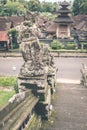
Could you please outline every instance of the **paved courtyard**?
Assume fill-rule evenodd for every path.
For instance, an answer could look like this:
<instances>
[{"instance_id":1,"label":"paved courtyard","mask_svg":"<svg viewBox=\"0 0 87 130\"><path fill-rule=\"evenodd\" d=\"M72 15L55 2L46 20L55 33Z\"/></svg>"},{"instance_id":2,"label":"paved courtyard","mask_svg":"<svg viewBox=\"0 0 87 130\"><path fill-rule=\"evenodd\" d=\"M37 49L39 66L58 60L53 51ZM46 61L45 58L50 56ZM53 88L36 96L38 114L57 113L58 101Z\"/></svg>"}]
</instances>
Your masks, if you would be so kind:
<instances>
[{"instance_id":1,"label":"paved courtyard","mask_svg":"<svg viewBox=\"0 0 87 130\"><path fill-rule=\"evenodd\" d=\"M57 65L59 70L57 74L57 79L58 85L56 89L56 96L53 102L54 109L56 113L55 116L55 120L53 126L52 126L45 130L87 130L87 88L81 85L80 84L81 75L80 70L82 66L82 62L83 63L87 65L87 59L83 58L78 59L78 58L59 58L56 60L55 58L56 67Z\"/></svg>"},{"instance_id":2,"label":"paved courtyard","mask_svg":"<svg viewBox=\"0 0 87 130\"><path fill-rule=\"evenodd\" d=\"M56 98L53 102L54 110L55 108L56 114L55 121L52 127L50 127L47 129L45 130L87 130L87 88L84 87L80 85L70 84L64 83L66 84L62 83L64 84L60 83L62 84L58 84L57 89Z\"/></svg>"},{"instance_id":3,"label":"paved courtyard","mask_svg":"<svg viewBox=\"0 0 87 130\"><path fill-rule=\"evenodd\" d=\"M58 57L54 59L56 66L58 69L57 77L59 81L60 80L62 79L62 81L66 79L75 80L80 80L81 75L80 70L82 66L82 62L83 63L87 65L87 58L63 58L59 57L58 59ZM14 75L18 75L19 73L20 68L24 61L23 61L22 57L17 58L11 57L0 57L0 77L2 74L2 76L6 75L5 76L9 75L14 76ZM15 73L13 70L14 65L16 68Z\"/></svg>"},{"instance_id":4,"label":"paved courtyard","mask_svg":"<svg viewBox=\"0 0 87 130\"><path fill-rule=\"evenodd\" d=\"M82 64L83 64L87 65L87 58L72 58L68 57L68 58L63 57L61 58L60 56L59 58L55 58L55 63L57 68L58 66L58 71L57 76L58 80L61 79L62 79L62 81L66 79L73 80L80 80L81 76L80 69L82 68Z\"/></svg>"}]
</instances>

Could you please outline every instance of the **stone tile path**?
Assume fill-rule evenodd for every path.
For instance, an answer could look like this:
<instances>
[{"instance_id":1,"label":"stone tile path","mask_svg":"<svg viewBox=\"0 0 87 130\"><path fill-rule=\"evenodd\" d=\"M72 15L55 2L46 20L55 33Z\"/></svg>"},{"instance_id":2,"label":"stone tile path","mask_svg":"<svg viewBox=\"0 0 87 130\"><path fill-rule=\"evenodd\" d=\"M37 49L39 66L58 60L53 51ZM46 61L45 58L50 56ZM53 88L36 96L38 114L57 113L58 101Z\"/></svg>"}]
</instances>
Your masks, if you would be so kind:
<instances>
[{"instance_id":1,"label":"stone tile path","mask_svg":"<svg viewBox=\"0 0 87 130\"><path fill-rule=\"evenodd\" d=\"M54 122L53 126L52 126L45 130L87 130L87 88L84 87L78 84L66 83L59 83L57 87L56 97L53 102L53 105L56 112L56 117L54 118L56 118Z\"/></svg>"},{"instance_id":2,"label":"stone tile path","mask_svg":"<svg viewBox=\"0 0 87 130\"><path fill-rule=\"evenodd\" d=\"M67 79L63 78L65 79L62 78L57 79L57 82L60 83L66 83L69 84L67 83L74 84L80 84L80 80Z\"/></svg>"}]
</instances>

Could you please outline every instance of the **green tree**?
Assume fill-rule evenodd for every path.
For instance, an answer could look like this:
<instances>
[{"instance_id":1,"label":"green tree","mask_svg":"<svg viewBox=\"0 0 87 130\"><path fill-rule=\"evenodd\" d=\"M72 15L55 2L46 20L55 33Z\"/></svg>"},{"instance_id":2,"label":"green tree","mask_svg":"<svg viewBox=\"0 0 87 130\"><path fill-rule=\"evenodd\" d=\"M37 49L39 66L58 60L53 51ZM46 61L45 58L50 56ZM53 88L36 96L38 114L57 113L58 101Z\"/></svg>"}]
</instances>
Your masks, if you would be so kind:
<instances>
[{"instance_id":1,"label":"green tree","mask_svg":"<svg viewBox=\"0 0 87 130\"><path fill-rule=\"evenodd\" d=\"M18 82L17 78L14 82L14 87L15 93L19 93Z\"/></svg>"},{"instance_id":2,"label":"green tree","mask_svg":"<svg viewBox=\"0 0 87 130\"><path fill-rule=\"evenodd\" d=\"M5 12L4 14L4 6L7 2L7 0L0 0L0 16L4 16Z\"/></svg>"},{"instance_id":3,"label":"green tree","mask_svg":"<svg viewBox=\"0 0 87 130\"><path fill-rule=\"evenodd\" d=\"M12 44L11 42L12 46L11 44L12 48L17 48L18 46L17 39L18 33L16 29L14 28L10 29L8 32L8 36L9 34Z\"/></svg>"},{"instance_id":4,"label":"green tree","mask_svg":"<svg viewBox=\"0 0 87 130\"><path fill-rule=\"evenodd\" d=\"M0 4L5 5L7 2L7 0L0 0Z\"/></svg>"},{"instance_id":5,"label":"green tree","mask_svg":"<svg viewBox=\"0 0 87 130\"><path fill-rule=\"evenodd\" d=\"M7 16L16 15L20 15L26 13L27 7L27 3L29 3L25 0L0 0L0 16Z\"/></svg>"},{"instance_id":6,"label":"green tree","mask_svg":"<svg viewBox=\"0 0 87 130\"><path fill-rule=\"evenodd\" d=\"M74 0L74 2L72 8L74 15L82 14L86 14L87 12L87 0Z\"/></svg>"},{"instance_id":7,"label":"green tree","mask_svg":"<svg viewBox=\"0 0 87 130\"><path fill-rule=\"evenodd\" d=\"M11 1L7 2L7 4L5 4L4 9L5 15L9 16L14 15L20 15L25 13L26 11L26 9L22 3L16 2L9 2Z\"/></svg>"},{"instance_id":8,"label":"green tree","mask_svg":"<svg viewBox=\"0 0 87 130\"><path fill-rule=\"evenodd\" d=\"M31 11L40 11L41 9L40 3L39 0L30 0L28 3L28 9Z\"/></svg>"},{"instance_id":9,"label":"green tree","mask_svg":"<svg viewBox=\"0 0 87 130\"><path fill-rule=\"evenodd\" d=\"M41 7L41 11L44 12L52 12L50 13L55 12L56 8L59 8L57 6L59 5L57 3L45 2L43 3L42 3Z\"/></svg>"},{"instance_id":10,"label":"green tree","mask_svg":"<svg viewBox=\"0 0 87 130\"><path fill-rule=\"evenodd\" d=\"M0 5L0 16L3 16L4 15L4 11L3 7L4 7L1 3Z\"/></svg>"}]
</instances>

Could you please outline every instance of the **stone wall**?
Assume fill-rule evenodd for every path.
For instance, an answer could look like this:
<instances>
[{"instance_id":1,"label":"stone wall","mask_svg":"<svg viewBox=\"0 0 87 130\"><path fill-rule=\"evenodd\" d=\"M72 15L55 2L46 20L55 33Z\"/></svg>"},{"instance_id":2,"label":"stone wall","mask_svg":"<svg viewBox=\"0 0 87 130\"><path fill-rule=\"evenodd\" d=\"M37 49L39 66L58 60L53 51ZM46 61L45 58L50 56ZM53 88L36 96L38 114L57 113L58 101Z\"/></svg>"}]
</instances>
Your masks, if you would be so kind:
<instances>
[{"instance_id":1,"label":"stone wall","mask_svg":"<svg viewBox=\"0 0 87 130\"><path fill-rule=\"evenodd\" d=\"M10 98L10 101L4 108L0 110L0 130L8 130L10 129L15 130L19 130L20 126L23 127L23 121L25 125L25 121L28 120L28 116L30 116L31 119L32 112L35 106L38 101L38 98L35 98L31 92L32 91L27 91L25 92L24 92L23 91L23 96L21 95L22 96L21 99L23 100L18 100L19 99L17 94L17 100L15 98L14 102L12 98L12 101ZM25 97L24 94L25 93ZM20 93L19 94L20 96Z\"/></svg>"}]
</instances>

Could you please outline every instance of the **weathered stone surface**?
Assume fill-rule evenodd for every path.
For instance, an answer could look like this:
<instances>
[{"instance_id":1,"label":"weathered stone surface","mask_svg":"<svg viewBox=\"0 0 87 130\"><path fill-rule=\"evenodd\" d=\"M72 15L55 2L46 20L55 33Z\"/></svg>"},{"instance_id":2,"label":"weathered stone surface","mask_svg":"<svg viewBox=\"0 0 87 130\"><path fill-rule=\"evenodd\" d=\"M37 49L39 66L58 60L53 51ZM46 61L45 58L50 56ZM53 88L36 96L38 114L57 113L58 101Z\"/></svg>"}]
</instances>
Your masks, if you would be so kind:
<instances>
[{"instance_id":1,"label":"weathered stone surface","mask_svg":"<svg viewBox=\"0 0 87 130\"><path fill-rule=\"evenodd\" d=\"M51 105L51 93L53 93L55 86L55 75L56 73L54 64L53 59L53 58L48 50L48 48L43 45L40 44L38 38L38 37L40 34L40 32L37 26L34 22L35 22L35 20L36 14L35 16L29 12L28 11L29 18L27 15L26 20L22 25L26 27L21 31L21 44L20 49L24 60L24 64L22 66L20 70L19 77L19 90L20 92L25 91L28 89L31 89L33 94L39 98L39 100L38 104L36 108L37 114L38 112L38 107L40 107L41 110L42 108L42 111L39 111L39 114L43 116L41 117L46 116L48 119L50 108L48 112L46 109L46 107Z\"/></svg>"},{"instance_id":2,"label":"weathered stone surface","mask_svg":"<svg viewBox=\"0 0 87 130\"><path fill-rule=\"evenodd\" d=\"M39 98L39 100L38 104L36 108L36 112L42 116L42 117L46 116L46 118L48 118L50 113L50 108L49 111L45 108L49 107L47 106L51 106L51 95L55 90L55 89L56 71L53 60L53 57L48 50L48 49L45 45L41 46L38 39L34 36L35 37L25 38L21 44L21 50L24 61L24 63L21 68L20 70L19 79L19 91L21 92L26 90L27 89L31 89L33 94ZM39 107L43 109L42 110L38 112L38 109Z\"/></svg>"},{"instance_id":3,"label":"weathered stone surface","mask_svg":"<svg viewBox=\"0 0 87 130\"><path fill-rule=\"evenodd\" d=\"M16 27L16 29L18 32L18 40L17 38L19 44L20 43L24 41L22 40L25 40L31 37L35 37L33 36L37 37L41 37L42 35L41 31L38 26L36 22L37 20L37 16L40 15L36 12L32 12L28 11L26 14L25 19L25 21Z\"/></svg>"},{"instance_id":4,"label":"weathered stone surface","mask_svg":"<svg viewBox=\"0 0 87 130\"><path fill-rule=\"evenodd\" d=\"M25 91L27 92L23 92L16 95L14 97L15 100L8 103L4 108L0 110L0 130L19 130L20 127L24 128L23 127L23 123L26 126L25 120L26 121L27 117L31 117L29 119L32 119L32 115L34 114L33 112L33 108L34 108L38 101L38 98L37 98L33 95L31 91ZM27 120L27 122L28 121L30 120Z\"/></svg>"},{"instance_id":5,"label":"weathered stone surface","mask_svg":"<svg viewBox=\"0 0 87 130\"><path fill-rule=\"evenodd\" d=\"M26 77L31 76L43 75L45 71L43 67L42 58L41 60L42 53L41 52L41 48L37 40L38 39L34 37L30 37L32 38L29 38L27 42L26 41L21 44L21 50L23 58L25 62L23 66L22 66L20 71L20 75L24 76L28 76Z\"/></svg>"},{"instance_id":6,"label":"weathered stone surface","mask_svg":"<svg viewBox=\"0 0 87 130\"><path fill-rule=\"evenodd\" d=\"M81 65L83 65L81 71L82 75L81 79L81 83L86 87L87 87L87 66L83 64Z\"/></svg>"}]
</instances>

